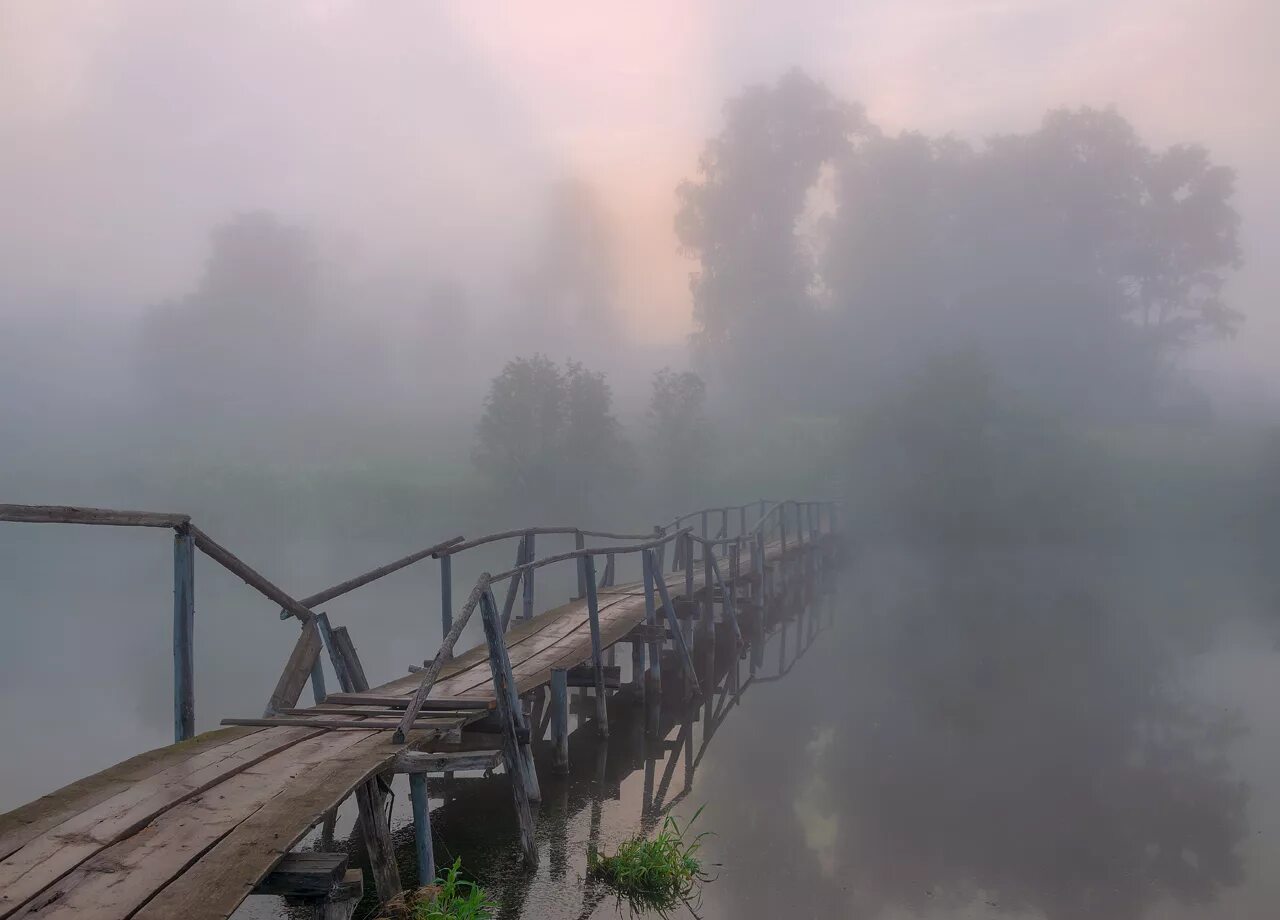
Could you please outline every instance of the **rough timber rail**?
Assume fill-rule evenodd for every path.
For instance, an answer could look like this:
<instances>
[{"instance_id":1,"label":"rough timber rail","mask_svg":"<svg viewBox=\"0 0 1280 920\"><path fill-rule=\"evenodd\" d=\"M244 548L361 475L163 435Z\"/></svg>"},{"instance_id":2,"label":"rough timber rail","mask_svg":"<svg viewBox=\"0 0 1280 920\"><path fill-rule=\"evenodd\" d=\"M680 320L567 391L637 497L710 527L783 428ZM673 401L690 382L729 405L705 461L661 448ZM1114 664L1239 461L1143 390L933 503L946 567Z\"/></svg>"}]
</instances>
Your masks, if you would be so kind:
<instances>
[{"instance_id":1,"label":"rough timber rail","mask_svg":"<svg viewBox=\"0 0 1280 920\"><path fill-rule=\"evenodd\" d=\"M524 707L532 699L551 725L553 771L568 770L568 687L592 688L595 731L607 738L609 691L645 702L647 723L656 729L665 680L668 697L695 698L701 693L695 659L713 675L718 630L740 654L764 639L766 603L827 564L839 547L839 506L831 501L762 502L698 511L645 533L614 533L567 527L531 527L468 540L455 536L300 600L289 595L202 531L185 515L54 506L0 505L0 521L169 528L174 532L173 652L175 745L142 754L0 816L0 918L226 918L252 892L303 898L321 918L349 918L360 895L361 872L347 869L347 854L331 852L335 812L349 795L358 802L358 832L365 847L379 900L389 900L401 890L385 805L392 773L409 775L419 879L434 878L427 774L503 767L510 780L525 862L538 862L530 804L541 799L530 741L546 732ZM223 719L224 728L196 735L193 666L195 553L197 549L238 576L302 625L300 634L261 716ZM442 643L432 660L400 677L371 688L346 627L332 625L319 605L428 557L440 562ZM515 565L498 575L482 574L455 614L451 559L468 548L516 539ZM565 561L577 565L577 598L534 616L537 569ZM454 656L454 646L478 608L486 643ZM615 585L616 558L639 554L643 579L636 584ZM536 538L572 534L574 550L536 558ZM631 683L621 686L614 645L631 645ZM291 847L320 825L321 852L289 853ZM327 693L320 658L326 651L341 690ZM300 708L299 697L309 681L315 705Z\"/></svg>"}]
</instances>

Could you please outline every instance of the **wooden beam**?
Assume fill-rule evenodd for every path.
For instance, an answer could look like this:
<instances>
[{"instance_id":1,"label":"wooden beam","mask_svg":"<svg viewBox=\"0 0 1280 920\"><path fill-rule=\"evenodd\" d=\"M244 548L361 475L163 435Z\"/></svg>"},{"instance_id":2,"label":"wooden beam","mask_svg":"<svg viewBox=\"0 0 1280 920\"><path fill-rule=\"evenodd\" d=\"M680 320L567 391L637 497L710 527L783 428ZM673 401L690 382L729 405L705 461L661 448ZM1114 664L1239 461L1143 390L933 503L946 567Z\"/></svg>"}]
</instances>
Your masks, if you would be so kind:
<instances>
[{"instance_id":1,"label":"wooden beam","mask_svg":"<svg viewBox=\"0 0 1280 920\"><path fill-rule=\"evenodd\" d=\"M597 686L595 669L593 665L580 665L566 670L568 687L593 687ZM621 666L616 666L605 665L601 668L604 687L608 689L618 689L621 684L620 676Z\"/></svg>"},{"instance_id":2,"label":"wooden beam","mask_svg":"<svg viewBox=\"0 0 1280 920\"><path fill-rule=\"evenodd\" d=\"M0 504L0 521L27 523L66 523L91 525L154 527L176 528L189 524L191 516L184 514L175 514L69 506L9 504Z\"/></svg>"},{"instance_id":3,"label":"wooden beam","mask_svg":"<svg viewBox=\"0 0 1280 920\"><path fill-rule=\"evenodd\" d=\"M327 695L326 702L332 704L346 704L380 706L404 709L409 703L412 697L359 692L338 692ZM428 699L421 701L420 708L424 710L441 709L494 709L494 701L478 700L461 698L447 699Z\"/></svg>"},{"instance_id":4,"label":"wooden beam","mask_svg":"<svg viewBox=\"0 0 1280 920\"><path fill-rule=\"evenodd\" d=\"M502 752L498 750L431 752L406 751L398 754L391 768L393 772L409 774L426 773L436 773L466 770L490 770L496 768L502 761Z\"/></svg>"},{"instance_id":5,"label":"wooden beam","mask_svg":"<svg viewBox=\"0 0 1280 920\"><path fill-rule=\"evenodd\" d=\"M395 730L400 722L370 719L311 718L284 716L268 718L224 718L220 724L225 725L258 726L295 726L322 729L360 729L376 731ZM436 729L446 731L458 726L458 719L434 719L424 718L414 722L414 729Z\"/></svg>"},{"instance_id":6,"label":"wooden beam","mask_svg":"<svg viewBox=\"0 0 1280 920\"><path fill-rule=\"evenodd\" d=\"M353 642L346 626L332 628L332 635L338 650L344 659L353 683L353 688L357 693L369 690L369 684L360 662Z\"/></svg>"},{"instance_id":7,"label":"wooden beam","mask_svg":"<svg viewBox=\"0 0 1280 920\"><path fill-rule=\"evenodd\" d=\"M192 523L190 530L196 546L204 553L234 574L247 584L301 620L306 621L313 617L314 613L287 594L224 547L220 545Z\"/></svg>"},{"instance_id":8,"label":"wooden beam","mask_svg":"<svg viewBox=\"0 0 1280 920\"><path fill-rule=\"evenodd\" d=\"M357 786L355 792L359 813L359 827L364 840L379 900L384 904L401 893L402 888L395 856L394 846L384 808L385 797L377 778L373 777Z\"/></svg>"},{"instance_id":9,"label":"wooden beam","mask_svg":"<svg viewBox=\"0 0 1280 920\"><path fill-rule=\"evenodd\" d=\"M302 624L301 632L267 705L265 717L296 706L303 688L312 675L314 667L318 662L323 643L317 623L313 620Z\"/></svg>"},{"instance_id":10,"label":"wooden beam","mask_svg":"<svg viewBox=\"0 0 1280 920\"><path fill-rule=\"evenodd\" d=\"M304 851L286 853L281 861L254 889L252 893L258 895L273 895L297 898L327 898L331 891L344 879L348 866L349 858L346 852L325 852Z\"/></svg>"}]
</instances>

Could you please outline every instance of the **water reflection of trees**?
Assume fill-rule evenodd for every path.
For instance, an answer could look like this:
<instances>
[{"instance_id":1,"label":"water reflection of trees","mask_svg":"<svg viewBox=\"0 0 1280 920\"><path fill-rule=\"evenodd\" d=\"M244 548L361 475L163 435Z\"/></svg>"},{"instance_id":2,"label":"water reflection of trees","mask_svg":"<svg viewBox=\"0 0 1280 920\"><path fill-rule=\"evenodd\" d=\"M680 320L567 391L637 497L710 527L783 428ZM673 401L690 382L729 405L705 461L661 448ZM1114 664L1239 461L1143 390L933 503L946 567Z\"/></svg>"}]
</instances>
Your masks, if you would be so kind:
<instances>
[{"instance_id":1,"label":"water reflection of trees","mask_svg":"<svg viewBox=\"0 0 1280 920\"><path fill-rule=\"evenodd\" d=\"M891 908L927 914L977 902L987 910L1061 918L1132 918L1166 899L1203 904L1240 879L1247 790L1228 771L1225 748L1236 728L1229 715L1200 706L1181 685L1187 662L1183 651L1141 610L1111 602L1115 588L1070 566L983 564L976 553L941 559L917 560L909 579L855 617L820 684L831 698L825 733L808 720L761 715L774 735L744 769L739 758L725 758L724 796L750 801L740 827L720 827L721 834L767 828L772 843L745 872L769 872L780 880L773 892L753 886L726 916L761 917L812 910L835 916L876 916ZM797 795L760 796L749 788L760 770ZM717 808L717 819L733 822L733 811Z\"/></svg>"}]
</instances>

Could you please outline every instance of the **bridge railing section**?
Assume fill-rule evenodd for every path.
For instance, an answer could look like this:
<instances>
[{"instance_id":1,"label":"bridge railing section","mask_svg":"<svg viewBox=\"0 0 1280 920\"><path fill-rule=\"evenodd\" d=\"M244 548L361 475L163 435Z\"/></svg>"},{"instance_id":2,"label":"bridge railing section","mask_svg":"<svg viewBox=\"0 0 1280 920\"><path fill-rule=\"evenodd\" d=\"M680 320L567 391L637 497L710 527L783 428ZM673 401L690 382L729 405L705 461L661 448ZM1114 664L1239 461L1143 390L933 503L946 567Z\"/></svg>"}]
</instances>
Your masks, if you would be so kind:
<instances>
[{"instance_id":1,"label":"bridge railing section","mask_svg":"<svg viewBox=\"0 0 1280 920\"><path fill-rule=\"evenodd\" d=\"M313 608L430 557L440 562L442 643L415 696L419 709L477 605L496 605L492 586L508 581L504 602L496 619L500 635L509 627L518 591L522 600L520 619L531 619L535 612L535 570L555 563L576 560L579 598L587 601L592 627L593 662L602 730L607 732L600 653L598 590L615 585L617 556L641 555L648 627L657 629L655 611L663 610L684 664L690 659L664 577L667 544L673 544L672 571L686 571L685 598L692 598L695 547L700 545L708 596L712 578L722 589L726 581L716 559L715 547L725 547L730 583L737 585L744 546L749 554L752 576L763 580L764 545L777 534L786 549L788 532L803 542L806 525L811 540L822 528L822 510L826 509L830 529L835 527L836 503L759 500L751 504L696 510L648 533L620 533L567 526L521 528L466 540L461 535L444 540L297 600L195 525L189 515L67 506L0 504L0 521L27 523L60 523L169 529L174 533L173 632L175 741L195 735L194 668L194 561L197 548L280 608L280 619L295 618L301 622L301 633L268 703L267 714L293 707L308 680L318 702L326 697L320 653L326 646L341 683L344 673L359 666L346 627L331 627L325 614ZM455 619L452 606L452 557L469 549L513 538L517 543L514 567L495 576L482 575ZM574 550L538 559L534 556L537 536L573 535ZM659 681L657 642L649 650L646 680ZM587 540L638 541L619 545L587 546ZM710 537L709 527L711 514L718 514L718 532ZM701 525L701 537L683 523L697 520ZM605 556L604 572L597 577L596 557ZM748 512L754 510L755 523L748 529ZM690 664L686 676L697 685ZM729 536L732 517L737 531Z\"/></svg>"}]
</instances>

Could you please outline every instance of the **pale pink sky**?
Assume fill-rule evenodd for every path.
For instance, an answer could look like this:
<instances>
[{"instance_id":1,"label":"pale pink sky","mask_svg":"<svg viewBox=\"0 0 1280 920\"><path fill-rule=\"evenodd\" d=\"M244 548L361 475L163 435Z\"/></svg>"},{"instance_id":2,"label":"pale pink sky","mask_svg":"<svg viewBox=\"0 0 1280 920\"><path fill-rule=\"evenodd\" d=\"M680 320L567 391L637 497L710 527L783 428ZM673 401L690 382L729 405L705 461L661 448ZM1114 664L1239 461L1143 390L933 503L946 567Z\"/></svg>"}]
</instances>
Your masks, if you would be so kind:
<instances>
[{"instance_id":1,"label":"pale pink sky","mask_svg":"<svg viewBox=\"0 0 1280 920\"><path fill-rule=\"evenodd\" d=\"M688 263L677 255L672 227L675 183L694 172L699 147L718 127L723 100L747 83L771 80L792 65L803 66L839 94L864 102L872 119L891 131L910 128L969 137L1033 127L1048 106L1115 103L1153 143L1199 140L1238 170L1249 267L1234 292L1251 316L1250 333L1225 353L1256 366L1280 340L1280 317L1267 315L1278 274L1280 113L1275 93L1280 6L1272 0L922 0L667 3L214 2L173 4L164 0L7 0L0 16L0 273L21 290L48 287L96 292L107 302L143 304L182 291L198 266L208 228L234 209L264 207L325 227L371 271L406 260L477 274L527 243L545 183L572 172L604 190L624 255L624 303L637 338L672 341L689 329Z\"/></svg>"}]
</instances>

